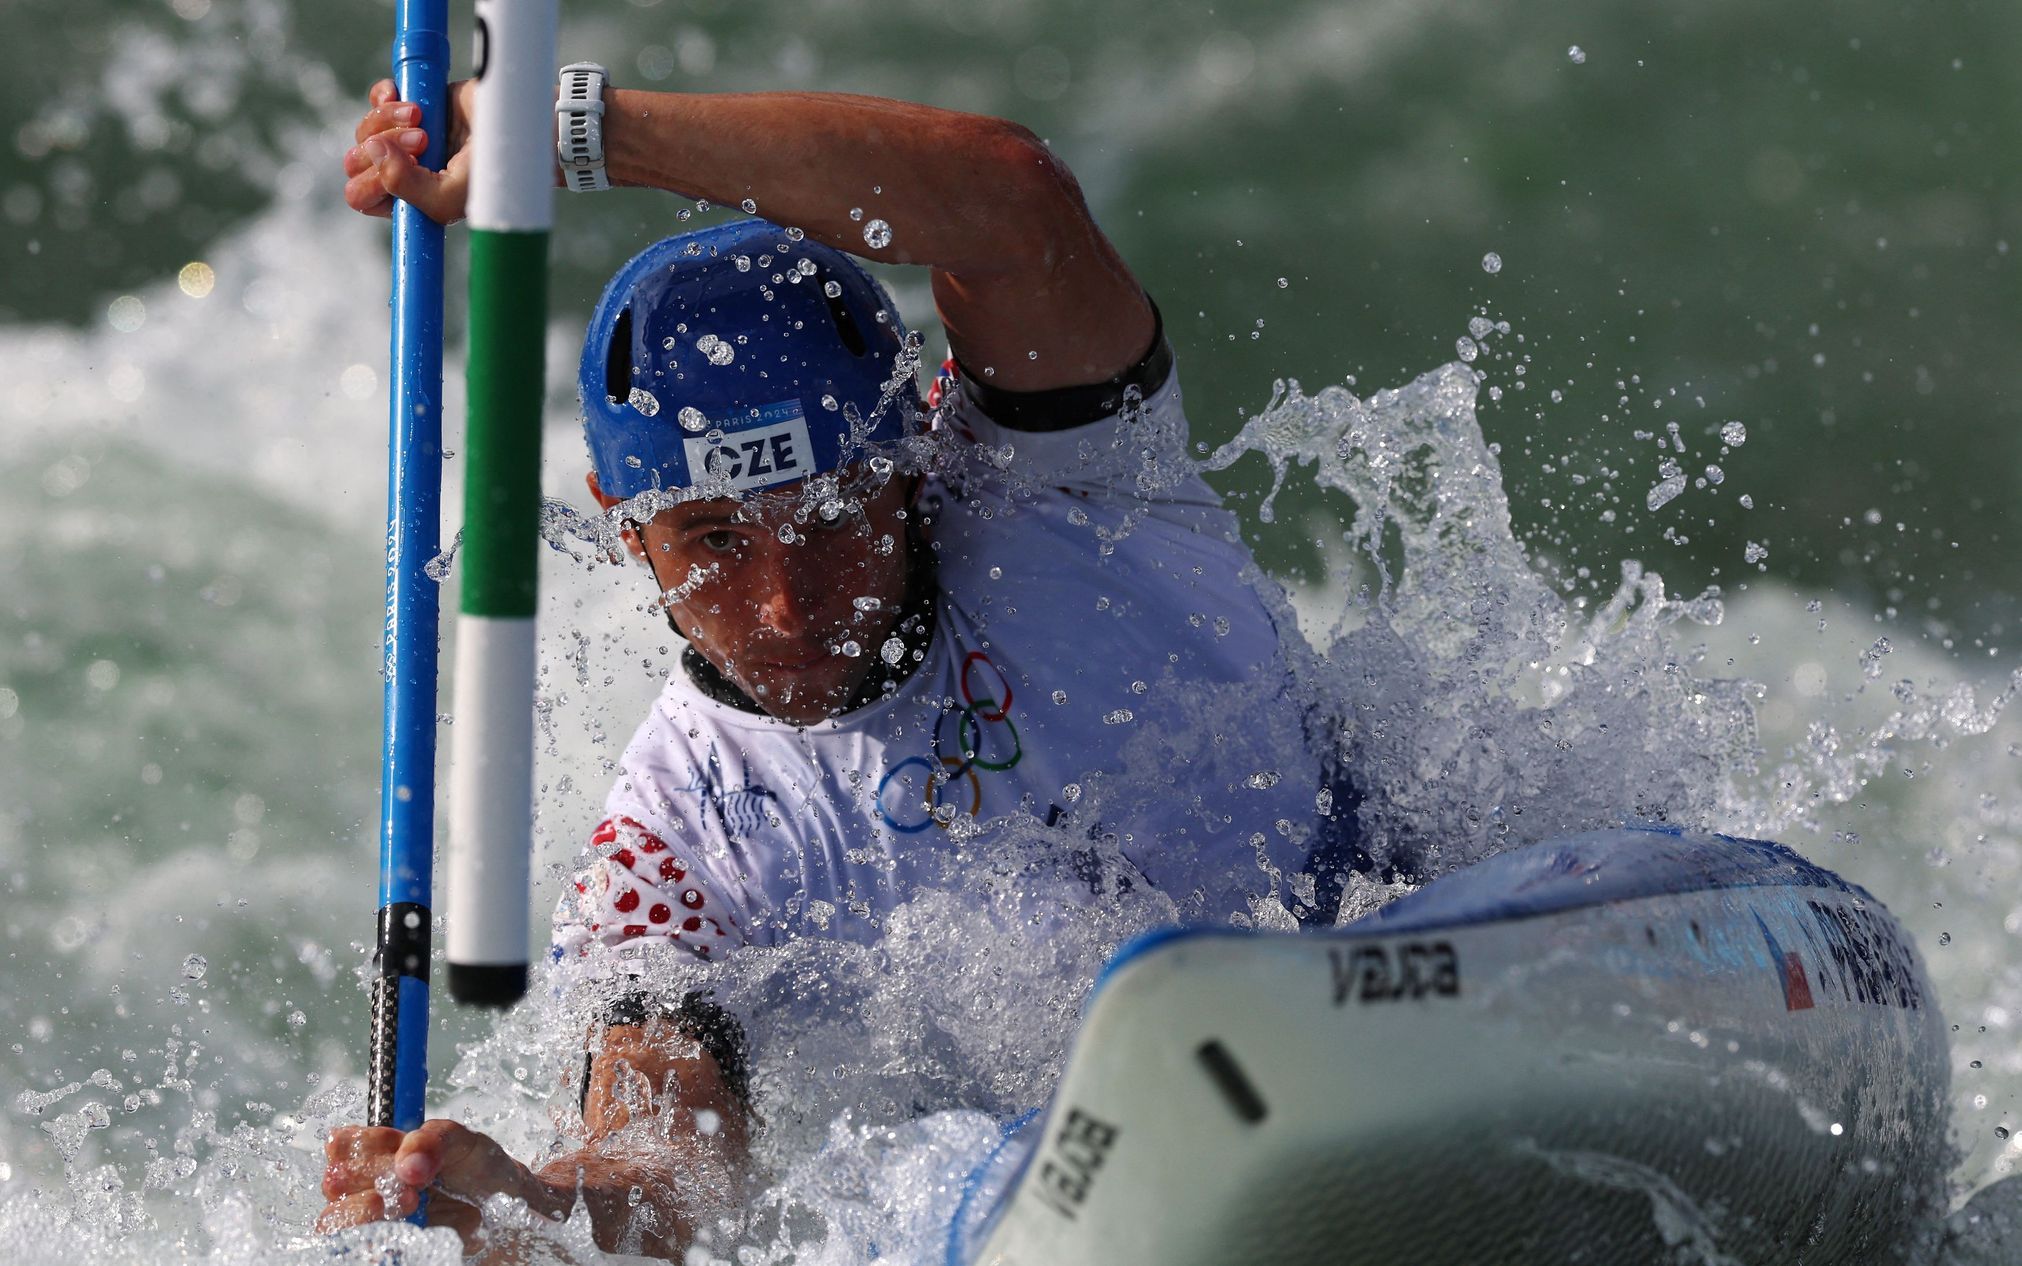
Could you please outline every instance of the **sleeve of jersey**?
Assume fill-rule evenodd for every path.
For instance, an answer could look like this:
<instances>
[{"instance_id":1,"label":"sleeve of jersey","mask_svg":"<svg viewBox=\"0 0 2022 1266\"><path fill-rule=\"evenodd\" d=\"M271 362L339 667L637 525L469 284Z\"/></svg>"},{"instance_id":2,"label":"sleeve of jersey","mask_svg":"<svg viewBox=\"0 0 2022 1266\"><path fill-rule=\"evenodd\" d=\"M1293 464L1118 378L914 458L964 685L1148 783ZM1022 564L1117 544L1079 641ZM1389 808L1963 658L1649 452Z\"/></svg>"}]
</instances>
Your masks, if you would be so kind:
<instances>
[{"instance_id":1,"label":"sleeve of jersey","mask_svg":"<svg viewBox=\"0 0 2022 1266\"><path fill-rule=\"evenodd\" d=\"M658 941L678 945L704 959L715 959L747 941L746 931L732 904L703 879L700 868L666 841L672 831L655 828L631 815L615 814L600 823L592 835L586 864L577 873L556 910L553 940L555 956L562 958L586 956L597 946L632 947Z\"/></svg>"},{"instance_id":2,"label":"sleeve of jersey","mask_svg":"<svg viewBox=\"0 0 2022 1266\"><path fill-rule=\"evenodd\" d=\"M1212 497L1187 452L1189 433L1178 376L1167 351L1164 368L1147 390L1134 385L1119 387L1090 412L1087 391L1011 393L980 387L951 359L943 366L928 400L935 407L935 426L954 440L952 480L972 492L999 489L1011 493L1053 487L1084 496L1122 496L1142 500L1196 501ZM1039 428L1052 398L1061 400L1060 426Z\"/></svg>"}]
</instances>

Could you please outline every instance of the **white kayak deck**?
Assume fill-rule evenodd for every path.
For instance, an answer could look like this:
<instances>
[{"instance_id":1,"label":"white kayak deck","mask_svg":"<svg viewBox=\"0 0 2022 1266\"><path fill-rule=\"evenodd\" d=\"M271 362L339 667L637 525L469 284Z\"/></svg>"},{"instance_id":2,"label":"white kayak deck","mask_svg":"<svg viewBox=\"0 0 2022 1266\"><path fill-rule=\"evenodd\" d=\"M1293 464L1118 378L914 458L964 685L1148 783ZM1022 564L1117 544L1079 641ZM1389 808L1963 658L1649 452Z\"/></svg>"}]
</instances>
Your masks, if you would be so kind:
<instances>
[{"instance_id":1,"label":"white kayak deck","mask_svg":"<svg viewBox=\"0 0 2022 1266\"><path fill-rule=\"evenodd\" d=\"M1406 1266L1661 1262L1832 1263L1893 1261L1939 1194L1948 1076L1943 1027L1914 946L1865 891L1773 844L1660 829L1620 828L1506 854L1440 880L1353 925L1304 937L1206 929L1157 932L1126 946L1097 983L1055 1100L971 1176L947 1246L950 1266Z\"/></svg>"}]
</instances>

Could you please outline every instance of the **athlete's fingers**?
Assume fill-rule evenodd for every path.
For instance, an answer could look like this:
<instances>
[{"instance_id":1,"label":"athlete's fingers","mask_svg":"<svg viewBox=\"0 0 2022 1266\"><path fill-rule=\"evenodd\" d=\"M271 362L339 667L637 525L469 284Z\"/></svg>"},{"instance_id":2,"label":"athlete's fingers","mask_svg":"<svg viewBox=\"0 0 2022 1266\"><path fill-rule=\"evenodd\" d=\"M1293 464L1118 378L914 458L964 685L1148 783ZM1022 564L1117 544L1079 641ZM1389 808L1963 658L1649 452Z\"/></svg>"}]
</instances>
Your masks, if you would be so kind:
<instances>
[{"instance_id":1,"label":"athlete's fingers","mask_svg":"<svg viewBox=\"0 0 2022 1266\"><path fill-rule=\"evenodd\" d=\"M396 127L415 126L421 122L422 114L420 107L412 103L403 102L396 99L374 104L367 110L354 130L354 140L362 141L368 137Z\"/></svg>"},{"instance_id":2,"label":"athlete's fingers","mask_svg":"<svg viewBox=\"0 0 2022 1266\"><path fill-rule=\"evenodd\" d=\"M394 128L366 140L377 139L384 144L389 142L410 153L419 155L426 148L428 139L425 131L417 128ZM365 141L345 151L342 161L346 177L355 177L375 167L375 160Z\"/></svg>"},{"instance_id":3,"label":"athlete's fingers","mask_svg":"<svg viewBox=\"0 0 2022 1266\"><path fill-rule=\"evenodd\" d=\"M480 1200L516 1184L519 1167L497 1142L450 1119L431 1119L403 1138L394 1161L394 1172L403 1181L417 1187L437 1183L451 1192Z\"/></svg>"},{"instance_id":4,"label":"athlete's fingers","mask_svg":"<svg viewBox=\"0 0 2022 1266\"><path fill-rule=\"evenodd\" d=\"M408 202L439 223L449 223L462 217L468 183L468 163L452 161L447 170L439 173L423 168L403 146L386 144L381 138L375 137L365 142L368 153L374 157L376 173L385 192Z\"/></svg>"},{"instance_id":5,"label":"athlete's fingers","mask_svg":"<svg viewBox=\"0 0 2022 1266\"><path fill-rule=\"evenodd\" d=\"M365 1191L347 1195L330 1201L318 1215L314 1224L316 1230L326 1234L349 1227L385 1220L386 1212L381 1198L375 1191Z\"/></svg>"},{"instance_id":6,"label":"athlete's fingers","mask_svg":"<svg viewBox=\"0 0 2022 1266\"><path fill-rule=\"evenodd\" d=\"M372 1191L378 1182L392 1172L394 1157L402 1138L402 1132L388 1127L353 1127L334 1129L326 1143L326 1168L322 1184L324 1195L333 1200L362 1191Z\"/></svg>"},{"instance_id":7,"label":"athlete's fingers","mask_svg":"<svg viewBox=\"0 0 2022 1266\"><path fill-rule=\"evenodd\" d=\"M393 200L381 181L376 165L368 164L365 170L346 181L344 195L346 204L360 213L383 218L390 216Z\"/></svg>"},{"instance_id":8,"label":"athlete's fingers","mask_svg":"<svg viewBox=\"0 0 2022 1266\"><path fill-rule=\"evenodd\" d=\"M428 1193L426 1222L430 1226L447 1226L454 1230L463 1241L467 1253L474 1247L473 1241L482 1226L482 1210L477 1206L458 1199L437 1187Z\"/></svg>"},{"instance_id":9,"label":"athlete's fingers","mask_svg":"<svg viewBox=\"0 0 2022 1266\"><path fill-rule=\"evenodd\" d=\"M374 106L398 99L397 84L390 78L382 78L374 83L368 91L368 102Z\"/></svg>"},{"instance_id":10,"label":"athlete's fingers","mask_svg":"<svg viewBox=\"0 0 2022 1266\"><path fill-rule=\"evenodd\" d=\"M393 1154L398 1148L404 1133L391 1127L375 1126L341 1126L333 1128L326 1142L326 1158L332 1161L353 1159L371 1154Z\"/></svg>"}]
</instances>

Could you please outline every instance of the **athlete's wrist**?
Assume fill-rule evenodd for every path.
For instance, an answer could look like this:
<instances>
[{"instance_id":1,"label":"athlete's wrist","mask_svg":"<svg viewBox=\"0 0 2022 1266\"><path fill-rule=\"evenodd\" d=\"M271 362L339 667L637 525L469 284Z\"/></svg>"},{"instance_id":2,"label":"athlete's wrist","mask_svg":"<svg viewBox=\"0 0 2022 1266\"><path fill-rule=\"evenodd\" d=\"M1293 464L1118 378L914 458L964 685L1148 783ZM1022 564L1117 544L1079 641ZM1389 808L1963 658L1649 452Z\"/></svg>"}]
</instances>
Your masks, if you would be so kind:
<instances>
[{"instance_id":1,"label":"athlete's wrist","mask_svg":"<svg viewBox=\"0 0 2022 1266\"><path fill-rule=\"evenodd\" d=\"M699 108L705 96L648 90L607 88L603 136L608 176L612 185L655 188L684 197L734 203L736 197L722 197L689 171L684 161L683 135L707 126Z\"/></svg>"},{"instance_id":2,"label":"athlete's wrist","mask_svg":"<svg viewBox=\"0 0 2022 1266\"><path fill-rule=\"evenodd\" d=\"M604 120L604 142L606 169L612 186L666 188L656 181L651 158L655 151L651 136L655 119L666 116L674 94L613 87L605 89L606 109Z\"/></svg>"}]
</instances>

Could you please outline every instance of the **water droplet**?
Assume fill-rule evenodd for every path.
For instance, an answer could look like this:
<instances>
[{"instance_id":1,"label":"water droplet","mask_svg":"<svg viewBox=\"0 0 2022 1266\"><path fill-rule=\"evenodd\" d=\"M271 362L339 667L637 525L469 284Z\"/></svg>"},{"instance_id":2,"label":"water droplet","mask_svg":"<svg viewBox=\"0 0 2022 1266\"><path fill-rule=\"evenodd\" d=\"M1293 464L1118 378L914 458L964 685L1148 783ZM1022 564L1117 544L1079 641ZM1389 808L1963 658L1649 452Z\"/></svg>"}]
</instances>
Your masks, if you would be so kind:
<instances>
[{"instance_id":1,"label":"water droplet","mask_svg":"<svg viewBox=\"0 0 2022 1266\"><path fill-rule=\"evenodd\" d=\"M1478 358L1480 351L1478 344L1471 337L1463 336L1456 341L1456 350L1462 361L1471 363Z\"/></svg>"},{"instance_id":2,"label":"water droplet","mask_svg":"<svg viewBox=\"0 0 2022 1266\"><path fill-rule=\"evenodd\" d=\"M1051 694L1052 702L1056 705L1065 705L1068 701L1069 696L1066 691L1056 689Z\"/></svg>"},{"instance_id":3,"label":"water droplet","mask_svg":"<svg viewBox=\"0 0 2022 1266\"><path fill-rule=\"evenodd\" d=\"M1997 1126L1994 1131L1997 1138L2003 1140L2010 1138L2010 1130L2004 1126Z\"/></svg>"},{"instance_id":4,"label":"water droplet","mask_svg":"<svg viewBox=\"0 0 2022 1266\"><path fill-rule=\"evenodd\" d=\"M752 266L752 262L749 256L740 254L733 256L733 264L739 272L749 272Z\"/></svg>"},{"instance_id":5,"label":"water droplet","mask_svg":"<svg viewBox=\"0 0 2022 1266\"><path fill-rule=\"evenodd\" d=\"M1938 939L1939 946L1949 946L1952 940L1952 935L1948 932L1942 932Z\"/></svg>"},{"instance_id":6,"label":"water droplet","mask_svg":"<svg viewBox=\"0 0 2022 1266\"><path fill-rule=\"evenodd\" d=\"M855 658L861 655L861 645L853 639L846 639L841 645L841 654L850 658Z\"/></svg>"},{"instance_id":7,"label":"water droplet","mask_svg":"<svg viewBox=\"0 0 2022 1266\"><path fill-rule=\"evenodd\" d=\"M1104 724L1113 725L1128 723L1134 720L1134 714L1131 710L1120 708L1105 714L1102 719Z\"/></svg>"},{"instance_id":8,"label":"water droplet","mask_svg":"<svg viewBox=\"0 0 2022 1266\"><path fill-rule=\"evenodd\" d=\"M1587 57L1586 52L1578 45L1571 45L1567 51L1567 56L1570 62L1577 65L1585 64Z\"/></svg>"},{"instance_id":9,"label":"water droplet","mask_svg":"<svg viewBox=\"0 0 2022 1266\"><path fill-rule=\"evenodd\" d=\"M860 207L852 207L847 214L852 222L860 222L863 218L863 209Z\"/></svg>"},{"instance_id":10,"label":"water droplet","mask_svg":"<svg viewBox=\"0 0 2022 1266\"><path fill-rule=\"evenodd\" d=\"M825 394L820 398L820 402L823 408L828 411L836 411L839 407L838 402L834 396L829 394Z\"/></svg>"},{"instance_id":11,"label":"water droplet","mask_svg":"<svg viewBox=\"0 0 2022 1266\"><path fill-rule=\"evenodd\" d=\"M1470 336L1477 340L1484 340L1496 328L1485 316L1477 316L1470 319L1468 326Z\"/></svg>"},{"instance_id":12,"label":"water droplet","mask_svg":"<svg viewBox=\"0 0 2022 1266\"><path fill-rule=\"evenodd\" d=\"M701 432L708 428L709 423L707 418L700 410L693 406L684 406L677 412L677 419L683 428L691 432Z\"/></svg>"},{"instance_id":13,"label":"water droplet","mask_svg":"<svg viewBox=\"0 0 2022 1266\"><path fill-rule=\"evenodd\" d=\"M662 340L662 349L668 351L672 351L676 349L677 345L677 340L675 336L669 335Z\"/></svg>"},{"instance_id":14,"label":"water droplet","mask_svg":"<svg viewBox=\"0 0 2022 1266\"><path fill-rule=\"evenodd\" d=\"M201 955L192 953L183 960L181 967L182 978L194 981L202 979L206 974L208 967L207 960Z\"/></svg>"},{"instance_id":15,"label":"water droplet","mask_svg":"<svg viewBox=\"0 0 2022 1266\"><path fill-rule=\"evenodd\" d=\"M1738 499L1738 504L1744 509L1754 509L1754 502L1752 496L1743 493Z\"/></svg>"},{"instance_id":16,"label":"water droplet","mask_svg":"<svg viewBox=\"0 0 2022 1266\"><path fill-rule=\"evenodd\" d=\"M735 348L714 334L706 334L699 337L696 342L696 347L712 365L721 366L730 364L735 359Z\"/></svg>"},{"instance_id":17,"label":"water droplet","mask_svg":"<svg viewBox=\"0 0 2022 1266\"><path fill-rule=\"evenodd\" d=\"M1497 252L1487 252L1482 259L1482 267L1485 272L1492 275L1500 272L1503 265L1502 259Z\"/></svg>"},{"instance_id":18,"label":"water droplet","mask_svg":"<svg viewBox=\"0 0 2022 1266\"><path fill-rule=\"evenodd\" d=\"M1253 773L1244 779L1243 785L1251 789L1260 790L1267 790L1276 785L1282 777L1278 772L1270 770L1263 770Z\"/></svg>"},{"instance_id":19,"label":"water droplet","mask_svg":"<svg viewBox=\"0 0 2022 1266\"><path fill-rule=\"evenodd\" d=\"M1728 421L1722 426L1720 434L1722 442L1730 447L1739 447L1747 441L1748 436L1747 429L1741 421Z\"/></svg>"},{"instance_id":20,"label":"water droplet","mask_svg":"<svg viewBox=\"0 0 2022 1266\"><path fill-rule=\"evenodd\" d=\"M1705 469L1705 480L1712 485L1718 485L1725 481L1724 469L1715 464L1709 464Z\"/></svg>"},{"instance_id":21,"label":"water droplet","mask_svg":"<svg viewBox=\"0 0 2022 1266\"><path fill-rule=\"evenodd\" d=\"M902 639L896 636L891 636L880 647L880 658L888 665L897 666L902 660L905 648Z\"/></svg>"},{"instance_id":22,"label":"water droplet","mask_svg":"<svg viewBox=\"0 0 2022 1266\"><path fill-rule=\"evenodd\" d=\"M890 245L893 239L893 233L888 223L882 219L872 219L864 227L863 238L867 245L873 249L882 249Z\"/></svg>"},{"instance_id":23,"label":"water droplet","mask_svg":"<svg viewBox=\"0 0 2022 1266\"><path fill-rule=\"evenodd\" d=\"M804 240L805 234L801 228L790 226L786 228L785 233L789 241L796 242Z\"/></svg>"},{"instance_id":24,"label":"water droplet","mask_svg":"<svg viewBox=\"0 0 2022 1266\"><path fill-rule=\"evenodd\" d=\"M1649 510L1657 510L1681 494L1686 489L1687 479L1681 472L1666 476L1648 490L1646 498L1646 505Z\"/></svg>"},{"instance_id":25,"label":"water droplet","mask_svg":"<svg viewBox=\"0 0 2022 1266\"><path fill-rule=\"evenodd\" d=\"M739 204L742 210L749 214L755 214L758 208L754 199L747 198L742 200Z\"/></svg>"},{"instance_id":26,"label":"water droplet","mask_svg":"<svg viewBox=\"0 0 2022 1266\"><path fill-rule=\"evenodd\" d=\"M1285 277L1278 277L1277 284L1279 288L1284 289L1289 288L1289 280Z\"/></svg>"},{"instance_id":27,"label":"water droplet","mask_svg":"<svg viewBox=\"0 0 2022 1266\"><path fill-rule=\"evenodd\" d=\"M842 294L842 286L836 281L832 279L824 283L824 292L827 297L832 298L839 298Z\"/></svg>"},{"instance_id":28,"label":"water droplet","mask_svg":"<svg viewBox=\"0 0 2022 1266\"><path fill-rule=\"evenodd\" d=\"M656 397L643 388L634 386L628 394L628 403L641 414L648 417L656 416L660 409L660 404Z\"/></svg>"},{"instance_id":29,"label":"water droplet","mask_svg":"<svg viewBox=\"0 0 2022 1266\"><path fill-rule=\"evenodd\" d=\"M1744 554L1745 561L1752 563L1760 562L1767 557L1769 552L1766 546L1751 541L1746 543Z\"/></svg>"},{"instance_id":30,"label":"water droplet","mask_svg":"<svg viewBox=\"0 0 2022 1266\"><path fill-rule=\"evenodd\" d=\"M286 1022L290 1028L299 1030L307 1025L307 1016L302 1010L297 1009L290 1012L286 1018Z\"/></svg>"}]
</instances>

